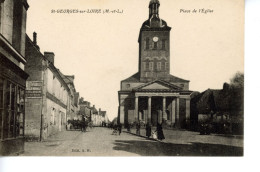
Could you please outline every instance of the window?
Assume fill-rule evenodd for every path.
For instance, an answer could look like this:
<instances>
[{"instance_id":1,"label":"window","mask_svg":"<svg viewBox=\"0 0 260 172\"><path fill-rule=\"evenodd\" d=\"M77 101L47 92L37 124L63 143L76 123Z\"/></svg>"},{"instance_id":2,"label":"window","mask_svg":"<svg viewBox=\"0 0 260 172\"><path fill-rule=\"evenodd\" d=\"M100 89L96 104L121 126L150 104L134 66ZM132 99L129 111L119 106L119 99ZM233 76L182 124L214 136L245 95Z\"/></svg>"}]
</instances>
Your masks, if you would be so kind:
<instances>
[{"instance_id":1,"label":"window","mask_svg":"<svg viewBox=\"0 0 260 172\"><path fill-rule=\"evenodd\" d=\"M146 70L150 69L149 68L149 62L147 62L146 65Z\"/></svg>"},{"instance_id":2,"label":"window","mask_svg":"<svg viewBox=\"0 0 260 172\"><path fill-rule=\"evenodd\" d=\"M50 122L51 120L50 124L52 125L55 125L55 110L56 109L52 108L51 113L51 117Z\"/></svg>"},{"instance_id":3,"label":"window","mask_svg":"<svg viewBox=\"0 0 260 172\"><path fill-rule=\"evenodd\" d=\"M143 62L143 69L145 72L146 68L146 62Z\"/></svg>"},{"instance_id":4,"label":"window","mask_svg":"<svg viewBox=\"0 0 260 172\"><path fill-rule=\"evenodd\" d=\"M153 71L153 62L149 62L149 70L152 71Z\"/></svg>"},{"instance_id":5,"label":"window","mask_svg":"<svg viewBox=\"0 0 260 172\"><path fill-rule=\"evenodd\" d=\"M144 49L148 50L149 48L149 38L146 38L146 43L145 47L147 47Z\"/></svg>"},{"instance_id":6,"label":"window","mask_svg":"<svg viewBox=\"0 0 260 172\"><path fill-rule=\"evenodd\" d=\"M16 84L6 79L2 78L0 78L0 139L16 138L16 137L25 135L24 134L24 105L25 93L24 88L22 88Z\"/></svg>"},{"instance_id":7,"label":"window","mask_svg":"<svg viewBox=\"0 0 260 172\"><path fill-rule=\"evenodd\" d=\"M168 70L169 69L168 64L168 62L165 62L165 70Z\"/></svg>"},{"instance_id":8,"label":"window","mask_svg":"<svg viewBox=\"0 0 260 172\"><path fill-rule=\"evenodd\" d=\"M18 86L17 95L17 109L16 126L16 136L23 136L24 134L23 126L24 124L23 125L24 113L25 115L24 110L25 110L24 108L25 104L24 106L25 101L24 100L25 98L24 89L23 89L19 87Z\"/></svg>"},{"instance_id":9,"label":"window","mask_svg":"<svg viewBox=\"0 0 260 172\"><path fill-rule=\"evenodd\" d=\"M16 95L16 85L12 84L11 85L11 108L9 113L10 117L9 135L9 138L15 137L15 119L16 113L15 115L15 110L16 106L15 108L16 102L15 103Z\"/></svg>"},{"instance_id":10,"label":"window","mask_svg":"<svg viewBox=\"0 0 260 172\"><path fill-rule=\"evenodd\" d=\"M56 91L56 87L55 89L56 85L56 80L54 75L53 77L53 81L52 90L52 94L55 95Z\"/></svg>"},{"instance_id":11,"label":"window","mask_svg":"<svg viewBox=\"0 0 260 172\"><path fill-rule=\"evenodd\" d=\"M1 77L0 80L0 140L2 138L1 134L2 136L2 129L3 131L2 126L2 121L3 109L4 111L3 106L3 101L4 103L3 99L4 91L3 93L4 89L3 90L4 86L4 81Z\"/></svg>"},{"instance_id":12,"label":"window","mask_svg":"<svg viewBox=\"0 0 260 172\"><path fill-rule=\"evenodd\" d=\"M161 62L157 62L157 70L160 71L161 69Z\"/></svg>"},{"instance_id":13,"label":"window","mask_svg":"<svg viewBox=\"0 0 260 172\"><path fill-rule=\"evenodd\" d=\"M6 138L11 138L15 136L14 133L14 129L15 115L15 96L16 86L12 83L8 81L5 87L5 91L4 102L5 100L4 107L4 111L5 115L3 120L5 121L3 127L4 133L3 137Z\"/></svg>"},{"instance_id":14,"label":"window","mask_svg":"<svg viewBox=\"0 0 260 172\"><path fill-rule=\"evenodd\" d=\"M165 46L166 40L164 38L162 41L162 50L165 50Z\"/></svg>"},{"instance_id":15,"label":"window","mask_svg":"<svg viewBox=\"0 0 260 172\"><path fill-rule=\"evenodd\" d=\"M156 50L157 48L157 42L154 42L154 47L152 48Z\"/></svg>"},{"instance_id":16,"label":"window","mask_svg":"<svg viewBox=\"0 0 260 172\"><path fill-rule=\"evenodd\" d=\"M2 33L2 28L1 30L2 26L2 15L1 17L2 13L2 7L3 9L2 4L1 2L3 1L0 1L0 33ZM1 132L0 134L0 139L1 137ZM0 127L1 129L1 125ZM1 131L1 130L0 129L0 131Z\"/></svg>"}]
</instances>

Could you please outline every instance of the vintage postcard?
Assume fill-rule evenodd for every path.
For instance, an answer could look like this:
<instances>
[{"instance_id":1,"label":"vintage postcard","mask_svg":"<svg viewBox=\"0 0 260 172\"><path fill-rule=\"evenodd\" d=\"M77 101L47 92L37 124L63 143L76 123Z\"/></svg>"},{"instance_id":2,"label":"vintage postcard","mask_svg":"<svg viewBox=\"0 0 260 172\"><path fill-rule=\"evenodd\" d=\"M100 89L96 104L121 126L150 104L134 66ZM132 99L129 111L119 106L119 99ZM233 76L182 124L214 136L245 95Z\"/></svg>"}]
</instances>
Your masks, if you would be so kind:
<instances>
[{"instance_id":1,"label":"vintage postcard","mask_svg":"<svg viewBox=\"0 0 260 172\"><path fill-rule=\"evenodd\" d=\"M244 0L235 0L108 0L0 0L0 156L223 156L244 156L244 150Z\"/></svg>"}]
</instances>

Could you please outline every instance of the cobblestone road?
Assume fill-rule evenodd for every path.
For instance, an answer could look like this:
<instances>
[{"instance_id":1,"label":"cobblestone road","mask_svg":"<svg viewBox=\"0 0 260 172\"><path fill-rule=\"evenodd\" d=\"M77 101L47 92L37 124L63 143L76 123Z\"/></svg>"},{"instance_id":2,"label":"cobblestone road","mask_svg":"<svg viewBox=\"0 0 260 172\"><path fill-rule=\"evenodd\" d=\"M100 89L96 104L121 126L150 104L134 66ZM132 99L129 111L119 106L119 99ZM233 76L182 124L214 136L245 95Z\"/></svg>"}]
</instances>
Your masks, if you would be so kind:
<instances>
[{"instance_id":1,"label":"cobblestone road","mask_svg":"<svg viewBox=\"0 0 260 172\"><path fill-rule=\"evenodd\" d=\"M202 136L195 132L183 131L165 130L166 141L160 142L140 136L137 136L133 133L128 133L123 131L121 135L112 135L112 130L105 128L98 128L98 127L84 133L77 131L64 131L51 137L47 140L43 142L27 142L25 145L25 152L20 156L211 156L215 155L220 156L239 156L243 155L243 138L227 137L214 135ZM141 135L145 134L144 130L142 130Z\"/></svg>"}]
</instances>

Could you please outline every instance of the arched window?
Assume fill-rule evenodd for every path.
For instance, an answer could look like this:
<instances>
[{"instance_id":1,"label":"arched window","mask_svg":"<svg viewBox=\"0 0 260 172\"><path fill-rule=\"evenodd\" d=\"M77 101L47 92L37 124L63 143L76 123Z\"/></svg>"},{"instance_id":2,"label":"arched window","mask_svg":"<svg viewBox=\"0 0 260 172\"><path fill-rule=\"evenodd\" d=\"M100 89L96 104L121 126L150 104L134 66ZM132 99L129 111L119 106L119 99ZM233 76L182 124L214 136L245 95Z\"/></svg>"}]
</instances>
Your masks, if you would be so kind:
<instances>
[{"instance_id":1,"label":"arched window","mask_svg":"<svg viewBox=\"0 0 260 172\"><path fill-rule=\"evenodd\" d=\"M165 50L165 46L166 40L164 38L162 41L162 50Z\"/></svg>"},{"instance_id":2,"label":"arched window","mask_svg":"<svg viewBox=\"0 0 260 172\"><path fill-rule=\"evenodd\" d=\"M154 42L154 47L152 48L156 50L157 48L157 42Z\"/></svg>"},{"instance_id":3,"label":"arched window","mask_svg":"<svg viewBox=\"0 0 260 172\"><path fill-rule=\"evenodd\" d=\"M143 69L145 72L146 68L146 62L143 62Z\"/></svg>"},{"instance_id":4,"label":"arched window","mask_svg":"<svg viewBox=\"0 0 260 172\"><path fill-rule=\"evenodd\" d=\"M157 71L160 71L161 69L161 62L157 62Z\"/></svg>"},{"instance_id":5,"label":"arched window","mask_svg":"<svg viewBox=\"0 0 260 172\"><path fill-rule=\"evenodd\" d=\"M149 38L146 38L146 48L144 49L148 50L149 48Z\"/></svg>"},{"instance_id":6,"label":"arched window","mask_svg":"<svg viewBox=\"0 0 260 172\"><path fill-rule=\"evenodd\" d=\"M153 71L153 62L149 62L149 70L152 71Z\"/></svg>"}]
</instances>

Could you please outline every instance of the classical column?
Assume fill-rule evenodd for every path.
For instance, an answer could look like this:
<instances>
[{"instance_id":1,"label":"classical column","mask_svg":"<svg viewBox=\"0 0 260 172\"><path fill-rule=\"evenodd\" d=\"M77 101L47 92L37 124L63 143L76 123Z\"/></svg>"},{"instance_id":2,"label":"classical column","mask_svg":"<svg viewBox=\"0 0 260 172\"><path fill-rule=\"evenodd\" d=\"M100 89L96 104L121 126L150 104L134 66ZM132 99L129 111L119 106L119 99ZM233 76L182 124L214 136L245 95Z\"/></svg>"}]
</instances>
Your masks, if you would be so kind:
<instances>
[{"instance_id":1,"label":"classical column","mask_svg":"<svg viewBox=\"0 0 260 172\"><path fill-rule=\"evenodd\" d=\"M180 109L179 102L179 97L177 97L176 102L176 126L179 127L180 127L179 114L179 107Z\"/></svg>"},{"instance_id":2,"label":"classical column","mask_svg":"<svg viewBox=\"0 0 260 172\"><path fill-rule=\"evenodd\" d=\"M172 101L172 105L171 108L172 106L171 113L171 122L174 124L176 121L175 122L176 118L175 119L176 111L176 101L174 98Z\"/></svg>"},{"instance_id":3,"label":"classical column","mask_svg":"<svg viewBox=\"0 0 260 172\"><path fill-rule=\"evenodd\" d=\"M138 112L138 114L139 116L138 115L139 120L142 120L142 112Z\"/></svg>"},{"instance_id":4,"label":"classical column","mask_svg":"<svg viewBox=\"0 0 260 172\"><path fill-rule=\"evenodd\" d=\"M135 121L138 121L138 96L136 96L135 99Z\"/></svg>"},{"instance_id":5,"label":"classical column","mask_svg":"<svg viewBox=\"0 0 260 172\"><path fill-rule=\"evenodd\" d=\"M120 114L120 123L123 124L124 124L125 117L124 106L124 100L120 95L120 108L119 106L120 110L119 108Z\"/></svg>"},{"instance_id":6,"label":"classical column","mask_svg":"<svg viewBox=\"0 0 260 172\"><path fill-rule=\"evenodd\" d=\"M186 127L189 128L190 122L190 99L186 99L186 116L185 114L186 118Z\"/></svg>"},{"instance_id":7,"label":"classical column","mask_svg":"<svg viewBox=\"0 0 260 172\"><path fill-rule=\"evenodd\" d=\"M164 122L167 118L166 107L166 97L163 97L163 105L162 118Z\"/></svg>"},{"instance_id":8,"label":"classical column","mask_svg":"<svg viewBox=\"0 0 260 172\"><path fill-rule=\"evenodd\" d=\"M150 123L151 125L151 97L148 97L148 114L147 123Z\"/></svg>"}]
</instances>

